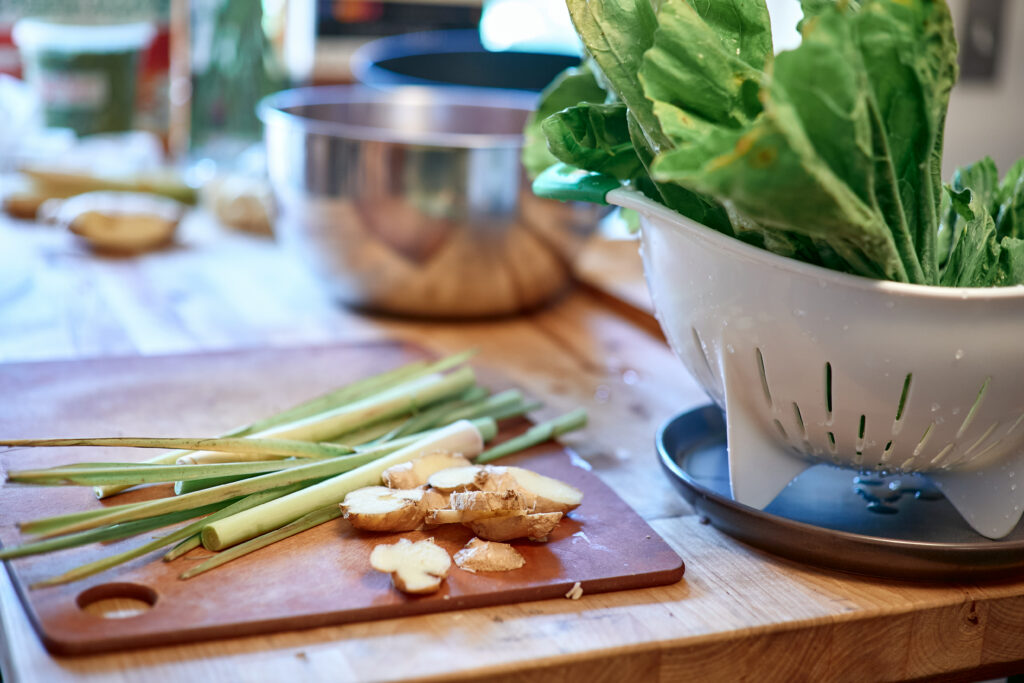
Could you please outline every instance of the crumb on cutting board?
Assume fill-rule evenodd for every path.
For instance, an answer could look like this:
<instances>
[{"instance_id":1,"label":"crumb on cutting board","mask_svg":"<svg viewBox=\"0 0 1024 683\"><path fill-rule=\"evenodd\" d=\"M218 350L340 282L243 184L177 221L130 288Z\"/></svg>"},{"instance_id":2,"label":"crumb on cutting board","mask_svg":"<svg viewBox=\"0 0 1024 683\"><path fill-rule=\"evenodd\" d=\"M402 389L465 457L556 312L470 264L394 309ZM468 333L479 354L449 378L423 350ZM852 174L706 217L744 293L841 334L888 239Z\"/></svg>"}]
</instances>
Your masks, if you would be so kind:
<instances>
[{"instance_id":1,"label":"crumb on cutting board","mask_svg":"<svg viewBox=\"0 0 1024 683\"><path fill-rule=\"evenodd\" d=\"M581 586L580 582L575 582L572 588L565 595L566 599L577 600L581 598L583 594L583 590Z\"/></svg>"}]
</instances>

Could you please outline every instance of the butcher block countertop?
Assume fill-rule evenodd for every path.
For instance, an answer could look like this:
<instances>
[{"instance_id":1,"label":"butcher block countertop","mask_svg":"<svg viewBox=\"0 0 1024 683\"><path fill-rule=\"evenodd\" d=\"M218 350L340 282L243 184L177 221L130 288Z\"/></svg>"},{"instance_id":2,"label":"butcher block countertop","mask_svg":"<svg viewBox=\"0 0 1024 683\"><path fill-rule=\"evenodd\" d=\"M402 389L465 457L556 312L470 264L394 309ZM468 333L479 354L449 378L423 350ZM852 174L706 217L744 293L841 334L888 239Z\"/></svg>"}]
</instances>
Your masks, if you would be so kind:
<instances>
[{"instance_id":1,"label":"butcher block countertop","mask_svg":"<svg viewBox=\"0 0 1024 683\"><path fill-rule=\"evenodd\" d=\"M0 235L25 253L3 262L7 283L0 282L0 363L164 355L265 348L294 349L398 340L439 355L477 347L474 365L482 374L500 377L546 403L532 418L546 419L582 404L590 413L590 425L563 440L685 560L685 578L671 585L438 613L78 657L54 657L42 647L5 569L0 572L0 665L5 683L44 681L315 681L420 680L558 681L751 680L761 681L978 680L1024 671L1024 581L943 585L872 579L801 566L742 545L702 521L668 483L656 459L653 436L666 419L708 401L671 352L644 309L636 265L603 269L601 258L636 259L632 249L595 241L584 280L551 306L525 317L464 323L413 321L370 316L336 307L269 239L224 230L199 213L186 222L177 247L133 259L93 256L52 228L0 219Z\"/></svg>"}]
</instances>

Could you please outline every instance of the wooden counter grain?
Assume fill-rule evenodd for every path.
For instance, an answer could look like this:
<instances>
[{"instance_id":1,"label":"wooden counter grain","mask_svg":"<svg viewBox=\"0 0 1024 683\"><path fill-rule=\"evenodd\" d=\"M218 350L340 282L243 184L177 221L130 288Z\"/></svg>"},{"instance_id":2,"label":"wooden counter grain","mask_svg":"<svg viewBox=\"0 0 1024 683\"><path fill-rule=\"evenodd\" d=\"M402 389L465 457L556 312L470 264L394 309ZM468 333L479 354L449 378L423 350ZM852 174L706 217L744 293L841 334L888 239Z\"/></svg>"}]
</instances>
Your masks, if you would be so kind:
<instances>
[{"instance_id":1,"label":"wooden counter grain","mask_svg":"<svg viewBox=\"0 0 1024 683\"><path fill-rule=\"evenodd\" d=\"M682 555L688 567L684 581L672 586L522 604L78 658L54 658L45 652L26 618L5 571L0 571L0 663L4 681L310 681L427 679L512 681L795 680L861 681L929 678L972 680L1024 670L1024 583L933 585L863 578L796 565L746 547L702 523L663 478L652 448L655 430L670 416L707 401L648 320L581 286L548 308L526 317L459 324L400 320L363 315L335 306L266 239L223 231L198 214L186 223L178 247L139 258L100 258L82 250L64 234L45 227L0 219L0 232L27 247L29 279L10 290L0 273L0 363L105 356L146 355L267 346L283 347L403 338L440 353L478 347L477 367L503 375L546 403L541 419L581 404L591 413L590 427L564 439Z\"/></svg>"}]
</instances>

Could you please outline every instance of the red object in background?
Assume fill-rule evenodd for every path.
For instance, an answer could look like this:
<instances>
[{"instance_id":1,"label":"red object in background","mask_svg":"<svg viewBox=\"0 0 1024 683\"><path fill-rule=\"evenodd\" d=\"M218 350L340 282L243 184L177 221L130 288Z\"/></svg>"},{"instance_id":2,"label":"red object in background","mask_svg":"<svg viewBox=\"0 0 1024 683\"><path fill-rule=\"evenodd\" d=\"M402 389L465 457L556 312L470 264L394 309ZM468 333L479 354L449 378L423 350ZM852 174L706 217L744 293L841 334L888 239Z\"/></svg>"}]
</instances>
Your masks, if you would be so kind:
<instances>
[{"instance_id":1,"label":"red object in background","mask_svg":"<svg viewBox=\"0 0 1024 683\"><path fill-rule=\"evenodd\" d=\"M13 22L8 22L0 19L0 73L12 75L21 78L21 67L20 60L17 48L14 44L12 36Z\"/></svg>"}]
</instances>

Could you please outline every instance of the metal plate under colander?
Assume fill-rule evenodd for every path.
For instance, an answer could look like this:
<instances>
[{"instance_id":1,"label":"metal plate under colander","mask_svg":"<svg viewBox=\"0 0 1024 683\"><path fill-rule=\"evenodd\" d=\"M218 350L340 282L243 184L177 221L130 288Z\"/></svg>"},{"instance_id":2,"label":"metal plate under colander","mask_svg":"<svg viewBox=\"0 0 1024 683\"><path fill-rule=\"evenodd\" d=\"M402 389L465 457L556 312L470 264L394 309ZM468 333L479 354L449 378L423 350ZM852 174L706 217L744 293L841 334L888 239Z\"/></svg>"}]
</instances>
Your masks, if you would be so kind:
<instances>
[{"instance_id":1,"label":"metal plate under colander","mask_svg":"<svg viewBox=\"0 0 1024 683\"><path fill-rule=\"evenodd\" d=\"M1024 571L1024 523L1003 539L991 541L972 530L947 500L921 475L881 478L857 478L852 471L820 464L803 472L763 511L733 502L729 486L725 422L721 411L713 405L681 414L667 422L657 434L660 461L671 481L698 513L707 517L716 528L745 543L799 562L868 575L913 579L969 581L1022 575Z\"/></svg>"}]
</instances>

